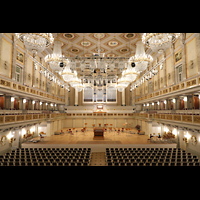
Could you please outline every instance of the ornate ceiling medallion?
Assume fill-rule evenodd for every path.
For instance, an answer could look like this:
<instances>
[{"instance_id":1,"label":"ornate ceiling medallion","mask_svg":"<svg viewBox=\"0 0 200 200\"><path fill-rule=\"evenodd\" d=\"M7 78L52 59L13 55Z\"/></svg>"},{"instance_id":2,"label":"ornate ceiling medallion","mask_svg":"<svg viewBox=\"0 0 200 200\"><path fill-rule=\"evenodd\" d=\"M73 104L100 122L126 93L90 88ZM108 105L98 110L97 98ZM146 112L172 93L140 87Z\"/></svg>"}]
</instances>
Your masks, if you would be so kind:
<instances>
[{"instance_id":1,"label":"ornate ceiling medallion","mask_svg":"<svg viewBox=\"0 0 200 200\"><path fill-rule=\"evenodd\" d=\"M116 54L112 53L108 54L107 53L106 57L116 57Z\"/></svg>"},{"instance_id":2,"label":"ornate ceiling medallion","mask_svg":"<svg viewBox=\"0 0 200 200\"><path fill-rule=\"evenodd\" d=\"M121 45L122 43L116 39L115 38L103 44L109 47L110 48L114 48Z\"/></svg>"},{"instance_id":3,"label":"ornate ceiling medallion","mask_svg":"<svg viewBox=\"0 0 200 200\"><path fill-rule=\"evenodd\" d=\"M66 33L62 34L65 35L63 36L69 39L71 39L75 37L75 35L70 33Z\"/></svg>"},{"instance_id":4,"label":"ornate ceiling medallion","mask_svg":"<svg viewBox=\"0 0 200 200\"><path fill-rule=\"evenodd\" d=\"M94 45L93 43L88 40L84 40L86 39L82 40L81 41L77 43L77 45L81 45L80 46L85 48L89 48Z\"/></svg>"},{"instance_id":5,"label":"ornate ceiling medallion","mask_svg":"<svg viewBox=\"0 0 200 200\"><path fill-rule=\"evenodd\" d=\"M63 33L62 35L63 37L72 41L79 37L77 34L71 33Z\"/></svg>"},{"instance_id":6,"label":"ornate ceiling medallion","mask_svg":"<svg viewBox=\"0 0 200 200\"><path fill-rule=\"evenodd\" d=\"M127 41L128 40L130 39L134 39L137 35L137 33L124 33L120 35L121 38Z\"/></svg>"},{"instance_id":7,"label":"ornate ceiling medallion","mask_svg":"<svg viewBox=\"0 0 200 200\"><path fill-rule=\"evenodd\" d=\"M106 38L110 36L108 33L92 33L88 36L96 40L99 40L100 38L100 41L105 39Z\"/></svg>"},{"instance_id":8,"label":"ornate ceiling medallion","mask_svg":"<svg viewBox=\"0 0 200 200\"><path fill-rule=\"evenodd\" d=\"M131 50L127 47L124 47L118 50L117 51L123 54L124 54L130 51Z\"/></svg>"},{"instance_id":9,"label":"ornate ceiling medallion","mask_svg":"<svg viewBox=\"0 0 200 200\"><path fill-rule=\"evenodd\" d=\"M107 50L101 47L99 48L101 49L96 48L90 51L97 53L98 53L100 49L100 53L106 52Z\"/></svg>"},{"instance_id":10,"label":"ornate ceiling medallion","mask_svg":"<svg viewBox=\"0 0 200 200\"><path fill-rule=\"evenodd\" d=\"M119 43L116 41L109 41L108 44L109 46L114 47L112 46L117 46Z\"/></svg>"},{"instance_id":11,"label":"ornate ceiling medallion","mask_svg":"<svg viewBox=\"0 0 200 200\"><path fill-rule=\"evenodd\" d=\"M105 33L94 33L94 35L93 36L98 39L103 39L105 37Z\"/></svg>"},{"instance_id":12,"label":"ornate ceiling medallion","mask_svg":"<svg viewBox=\"0 0 200 200\"><path fill-rule=\"evenodd\" d=\"M72 47L67 50L68 51L69 51L76 54L80 53L82 51L78 48L76 47Z\"/></svg>"}]
</instances>

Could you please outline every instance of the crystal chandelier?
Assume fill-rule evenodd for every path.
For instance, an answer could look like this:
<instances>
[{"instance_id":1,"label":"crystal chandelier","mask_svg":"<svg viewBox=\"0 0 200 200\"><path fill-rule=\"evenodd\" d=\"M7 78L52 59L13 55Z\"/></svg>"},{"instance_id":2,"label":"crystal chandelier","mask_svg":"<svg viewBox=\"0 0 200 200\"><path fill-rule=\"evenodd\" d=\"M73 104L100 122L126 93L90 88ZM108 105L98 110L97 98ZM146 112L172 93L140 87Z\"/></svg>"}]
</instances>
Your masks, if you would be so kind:
<instances>
[{"instance_id":1,"label":"crystal chandelier","mask_svg":"<svg viewBox=\"0 0 200 200\"><path fill-rule=\"evenodd\" d=\"M145 70L146 70L147 67L149 62L153 61L153 60L152 56L145 53L144 45L143 45L142 41L138 41L136 44L136 52L135 56L132 56L129 60L129 65L133 62L135 62L135 66L134 68L136 72L141 72Z\"/></svg>"},{"instance_id":2,"label":"crystal chandelier","mask_svg":"<svg viewBox=\"0 0 200 200\"><path fill-rule=\"evenodd\" d=\"M62 71L64 66L65 67L68 63L69 65L69 60L65 58L64 57L62 54L61 46L61 42L57 40L55 40L54 43L53 54L50 54L45 57L45 62L49 63L50 64L50 68L54 71Z\"/></svg>"},{"instance_id":3,"label":"crystal chandelier","mask_svg":"<svg viewBox=\"0 0 200 200\"><path fill-rule=\"evenodd\" d=\"M175 42L176 40L180 35L180 33L144 33L142 37L142 40L144 44L148 47L149 47L155 52L162 52L168 48L169 48L170 44Z\"/></svg>"},{"instance_id":4,"label":"crystal chandelier","mask_svg":"<svg viewBox=\"0 0 200 200\"><path fill-rule=\"evenodd\" d=\"M122 76L119 80L118 78L118 84L115 86L119 92L122 92L127 86L128 88L128 86L130 82L130 80L129 80L125 77Z\"/></svg>"},{"instance_id":5,"label":"crystal chandelier","mask_svg":"<svg viewBox=\"0 0 200 200\"><path fill-rule=\"evenodd\" d=\"M59 72L59 74L63 77L64 81L68 82L74 79L75 77L76 79L77 73L76 71L74 71L74 74L68 66L66 66L62 72Z\"/></svg>"},{"instance_id":6,"label":"crystal chandelier","mask_svg":"<svg viewBox=\"0 0 200 200\"><path fill-rule=\"evenodd\" d=\"M24 43L26 49L33 52L35 57L36 53L37 55L37 52L41 52L51 44L53 43L54 39L52 34L50 33L16 33L17 38L22 42Z\"/></svg>"},{"instance_id":7,"label":"crystal chandelier","mask_svg":"<svg viewBox=\"0 0 200 200\"><path fill-rule=\"evenodd\" d=\"M81 79L80 79L77 77L75 77L75 78L71 80L69 84L72 85L70 86L74 88L79 92L81 92L84 87L82 83L81 84Z\"/></svg>"},{"instance_id":8,"label":"crystal chandelier","mask_svg":"<svg viewBox=\"0 0 200 200\"><path fill-rule=\"evenodd\" d=\"M131 67L131 65L128 65L127 69L122 72L122 76L124 77L131 82L133 82L137 77L139 73L136 72L134 68Z\"/></svg>"},{"instance_id":9,"label":"crystal chandelier","mask_svg":"<svg viewBox=\"0 0 200 200\"><path fill-rule=\"evenodd\" d=\"M69 82L69 84L72 85L70 86L75 88L77 86L81 85L81 79L80 79L77 77L76 77Z\"/></svg>"},{"instance_id":10,"label":"crystal chandelier","mask_svg":"<svg viewBox=\"0 0 200 200\"><path fill-rule=\"evenodd\" d=\"M84 87L82 84L80 84L76 86L75 89L79 92L81 92Z\"/></svg>"},{"instance_id":11,"label":"crystal chandelier","mask_svg":"<svg viewBox=\"0 0 200 200\"><path fill-rule=\"evenodd\" d=\"M80 80L77 76L77 72L75 71L74 70L74 74L69 67L70 66L66 66L62 72L59 72L59 74L63 77L64 81L69 82L70 86L74 88L79 92L81 92L84 87L84 86L81 82L81 78Z\"/></svg>"}]
</instances>

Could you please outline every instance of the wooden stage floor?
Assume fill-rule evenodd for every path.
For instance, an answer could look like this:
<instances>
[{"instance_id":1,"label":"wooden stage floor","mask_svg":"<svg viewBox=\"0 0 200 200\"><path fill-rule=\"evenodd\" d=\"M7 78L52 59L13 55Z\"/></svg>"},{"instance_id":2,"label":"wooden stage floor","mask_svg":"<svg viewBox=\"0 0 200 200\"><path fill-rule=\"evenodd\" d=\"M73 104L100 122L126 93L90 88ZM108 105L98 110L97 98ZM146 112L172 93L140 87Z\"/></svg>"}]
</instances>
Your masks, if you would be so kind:
<instances>
[{"instance_id":1,"label":"wooden stage floor","mask_svg":"<svg viewBox=\"0 0 200 200\"><path fill-rule=\"evenodd\" d=\"M160 143L154 144L156 143L150 143L148 135L142 135L134 134L127 132L121 132L117 133L116 131L106 132L104 132L104 137L98 137L94 138L93 128L88 129L85 133L81 132L81 128L76 128L79 132L73 131L73 134L67 133L66 130L70 128L63 128L64 134L57 135L53 135L48 137L44 137L42 140L37 143L28 142L22 143L22 147L25 148L67 148L91 148L92 153L93 152L105 152L107 147L108 148L134 148L132 147L139 148L143 147L146 148L166 148L174 148L176 147L176 143L166 144ZM35 137L34 140L40 140L40 137Z\"/></svg>"},{"instance_id":2,"label":"wooden stage floor","mask_svg":"<svg viewBox=\"0 0 200 200\"><path fill-rule=\"evenodd\" d=\"M140 135L127 132L122 132L112 131L108 131L104 132L104 137L98 136L94 137L93 129L91 128L85 132L81 132L81 128L77 128L78 132L74 131L73 130L73 134L67 133L66 130L68 128L61 129L64 131L64 134L57 135L53 135L48 137L44 137L40 142L34 144L149 144L148 140L149 136L145 135ZM37 140L40 140L40 137L36 137L33 139ZM25 142L28 143L30 142Z\"/></svg>"}]
</instances>

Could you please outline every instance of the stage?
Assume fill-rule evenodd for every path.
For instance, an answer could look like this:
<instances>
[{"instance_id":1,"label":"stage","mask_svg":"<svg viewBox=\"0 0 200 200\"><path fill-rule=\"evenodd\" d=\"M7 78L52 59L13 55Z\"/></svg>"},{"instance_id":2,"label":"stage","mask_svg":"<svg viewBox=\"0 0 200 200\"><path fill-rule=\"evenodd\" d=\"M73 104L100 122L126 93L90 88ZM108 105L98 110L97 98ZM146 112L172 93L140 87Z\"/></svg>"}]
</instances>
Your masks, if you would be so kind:
<instances>
[{"instance_id":1,"label":"stage","mask_svg":"<svg viewBox=\"0 0 200 200\"><path fill-rule=\"evenodd\" d=\"M64 134L57 135L53 135L48 137L44 137L42 140L37 143L28 142L22 143L22 147L25 148L51 148L55 147L62 148L91 148L93 153L94 152L105 152L106 148L143 148L141 147L150 148L174 148L176 147L176 143L150 143L148 139L149 139L149 135L141 135L130 133L130 131L125 132L109 131L105 131L104 133L104 137L102 137L94 138L94 133L92 128L88 128L86 132L81 132L81 128L75 128L77 129L73 130L72 134L65 131L68 129L63 129L64 133ZM40 137L35 137L34 140L40 140Z\"/></svg>"}]
</instances>

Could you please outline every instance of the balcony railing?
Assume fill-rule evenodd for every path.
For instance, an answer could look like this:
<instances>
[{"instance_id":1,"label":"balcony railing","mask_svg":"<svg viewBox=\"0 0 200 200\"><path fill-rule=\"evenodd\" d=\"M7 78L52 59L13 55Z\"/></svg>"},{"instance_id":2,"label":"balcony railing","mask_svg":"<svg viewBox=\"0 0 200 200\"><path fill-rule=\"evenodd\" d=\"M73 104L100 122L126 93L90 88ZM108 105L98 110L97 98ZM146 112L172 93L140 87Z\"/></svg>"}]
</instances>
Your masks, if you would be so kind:
<instances>
[{"instance_id":1,"label":"balcony railing","mask_svg":"<svg viewBox=\"0 0 200 200\"><path fill-rule=\"evenodd\" d=\"M133 115L138 117L150 119L165 120L165 121L168 120L178 122L190 123L195 124L200 124L200 115L198 114L183 114L179 113L178 115L178 113L172 114L165 114L153 113L155 114L147 113L136 113Z\"/></svg>"},{"instance_id":2,"label":"balcony railing","mask_svg":"<svg viewBox=\"0 0 200 200\"><path fill-rule=\"evenodd\" d=\"M184 89L185 91L185 89L189 89L193 87L198 86L200 85L200 79L199 74L198 76L194 78L194 77L191 79L189 79L183 82L181 82L178 84L166 87L165 89L161 89L153 92L149 94L146 94L135 100L135 103L139 103L144 100L149 100L154 97L158 97L158 96L162 98L162 96L168 94L172 94L174 92L180 91Z\"/></svg>"}]
</instances>

